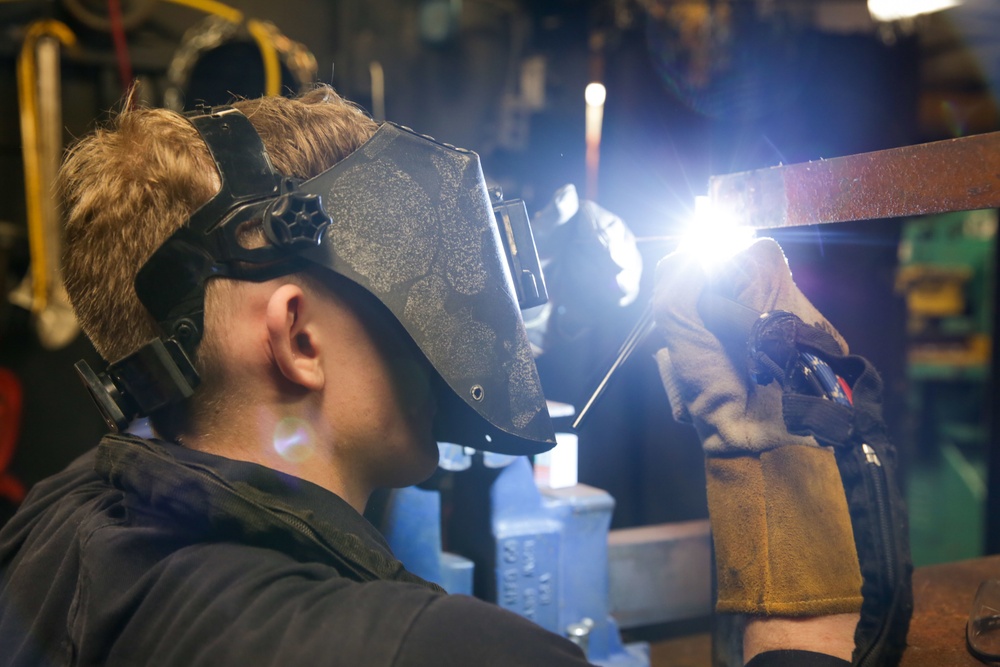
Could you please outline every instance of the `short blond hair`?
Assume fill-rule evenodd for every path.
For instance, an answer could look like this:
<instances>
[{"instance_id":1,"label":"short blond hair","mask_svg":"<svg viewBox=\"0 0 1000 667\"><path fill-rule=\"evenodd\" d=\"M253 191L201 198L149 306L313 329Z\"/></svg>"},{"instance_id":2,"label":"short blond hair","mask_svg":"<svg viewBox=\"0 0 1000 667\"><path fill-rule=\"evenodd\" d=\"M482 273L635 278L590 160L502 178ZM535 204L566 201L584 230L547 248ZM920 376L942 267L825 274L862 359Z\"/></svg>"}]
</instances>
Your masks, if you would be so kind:
<instances>
[{"instance_id":1,"label":"short blond hair","mask_svg":"<svg viewBox=\"0 0 1000 667\"><path fill-rule=\"evenodd\" d=\"M219 176L207 148L194 127L182 116L166 109L123 110L110 124L77 142L69 151L60 172L60 190L66 215L66 235L64 268L67 291L81 325L99 353L110 362L126 356L160 334L158 327L136 296L133 284L137 273L154 251L219 189ZM378 125L355 106L324 85L295 98L270 97L233 103L250 119L261 138L278 173L303 180L317 175L353 152L374 133ZM210 326L211 280L206 307L206 329Z\"/></svg>"}]
</instances>

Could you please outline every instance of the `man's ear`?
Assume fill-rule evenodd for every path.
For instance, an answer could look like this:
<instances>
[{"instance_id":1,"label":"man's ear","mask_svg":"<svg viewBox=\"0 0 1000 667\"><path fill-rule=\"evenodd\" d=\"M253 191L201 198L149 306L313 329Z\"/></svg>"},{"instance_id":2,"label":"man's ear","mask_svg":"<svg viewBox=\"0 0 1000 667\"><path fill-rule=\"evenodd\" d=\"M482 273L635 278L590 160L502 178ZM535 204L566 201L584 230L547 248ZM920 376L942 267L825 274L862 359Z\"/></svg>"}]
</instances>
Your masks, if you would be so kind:
<instances>
[{"instance_id":1,"label":"man's ear","mask_svg":"<svg viewBox=\"0 0 1000 667\"><path fill-rule=\"evenodd\" d=\"M268 301L266 313L266 323L268 334L268 341L275 366L282 375L292 383L312 391L323 389L325 380L321 358L321 351L315 328L317 324L313 310L315 303L297 284L283 284L272 293Z\"/></svg>"}]
</instances>

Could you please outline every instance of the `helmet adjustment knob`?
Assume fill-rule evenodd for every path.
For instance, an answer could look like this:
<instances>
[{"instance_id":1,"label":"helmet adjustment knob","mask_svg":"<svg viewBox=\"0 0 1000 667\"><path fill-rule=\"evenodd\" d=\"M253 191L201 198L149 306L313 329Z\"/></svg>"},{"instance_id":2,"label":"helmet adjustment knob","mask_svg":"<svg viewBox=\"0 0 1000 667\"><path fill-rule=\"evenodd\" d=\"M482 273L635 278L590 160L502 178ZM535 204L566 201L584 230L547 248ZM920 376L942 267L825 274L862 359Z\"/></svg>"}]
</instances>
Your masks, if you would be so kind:
<instances>
[{"instance_id":1,"label":"helmet adjustment knob","mask_svg":"<svg viewBox=\"0 0 1000 667\"><path fill-rule=\"evenodd\" d=\"M324 232L333 220L324 209L320 195L291 192L278 199L272 207L265 213L264 224L269 239L278 246L288 247L314 246L320 244Z\"/></svg>"}]
</instances>

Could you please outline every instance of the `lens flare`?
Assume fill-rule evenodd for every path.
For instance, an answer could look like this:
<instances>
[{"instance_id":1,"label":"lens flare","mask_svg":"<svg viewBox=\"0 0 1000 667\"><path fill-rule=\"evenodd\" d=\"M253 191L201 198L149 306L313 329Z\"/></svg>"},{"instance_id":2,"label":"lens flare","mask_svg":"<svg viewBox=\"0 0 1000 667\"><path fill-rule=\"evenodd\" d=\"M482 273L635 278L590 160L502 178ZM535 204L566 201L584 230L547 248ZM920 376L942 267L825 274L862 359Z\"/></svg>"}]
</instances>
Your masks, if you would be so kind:
<instances>
[{"instance_id":1,"label":"lens flare","mask_svg":"<svg viewBox=\"0 0 1000 667\"><path fill-rule=\"evenodd\" d=\"M293 463L301 463L311 458L315 451L315 434L311 426L304 420L292 417L286 417L279 421L275 429L273 440L275 451L286 460Z\"/></svg>"},{"instance_id":2,"label":"lens flare","mask_svg":"<svg viewBox=\"0 0 1000 667\"><path fill-rule=\"evenodd\" d=\"M941 101L941 113L945 123L952 137L956 138L965 136L966 129L962 120L962 113L953 102L949 100Z\"/></svg>"},{"instance_id":3,"label":"lens flare","mask_svg":"<svg viewBox=\"0 0 1000 667\"><path fill-rule=\"evenodd\" d=\"M708 197L696 197L694 214L689 221L679 246L679 250L695 255L706 271L711 271L748 246L755 237L754 229L738 224L732 214L712 205Z\"/></svg>"}]
</instances>

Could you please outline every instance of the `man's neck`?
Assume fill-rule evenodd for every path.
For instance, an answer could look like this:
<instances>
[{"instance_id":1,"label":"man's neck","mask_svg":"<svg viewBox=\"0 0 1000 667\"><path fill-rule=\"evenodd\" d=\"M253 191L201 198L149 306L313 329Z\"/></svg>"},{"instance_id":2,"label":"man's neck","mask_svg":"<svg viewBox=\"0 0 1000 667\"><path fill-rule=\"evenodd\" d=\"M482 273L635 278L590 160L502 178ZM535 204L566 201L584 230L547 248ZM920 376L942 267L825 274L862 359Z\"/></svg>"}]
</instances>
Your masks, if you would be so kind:
<instances>
[{"instance_id":1,"label":"man's neck","mask_svg":"<svg viewBox=\"0 0 1000 667\"><path fill-rule=\"evenodd\" d=\"M196 434L183 436L178 440L186 447L236 460L251 462L306 480L330 491L349 503L358 513L363 513L372 489L362 481L363 476L339 462L330 450L329 439L308 421L291 417L271 418L258 414L256 418L233 420L232 425L224 428L202 429Z\"/></svg>"}]
</instances>

